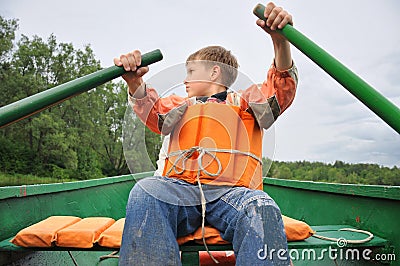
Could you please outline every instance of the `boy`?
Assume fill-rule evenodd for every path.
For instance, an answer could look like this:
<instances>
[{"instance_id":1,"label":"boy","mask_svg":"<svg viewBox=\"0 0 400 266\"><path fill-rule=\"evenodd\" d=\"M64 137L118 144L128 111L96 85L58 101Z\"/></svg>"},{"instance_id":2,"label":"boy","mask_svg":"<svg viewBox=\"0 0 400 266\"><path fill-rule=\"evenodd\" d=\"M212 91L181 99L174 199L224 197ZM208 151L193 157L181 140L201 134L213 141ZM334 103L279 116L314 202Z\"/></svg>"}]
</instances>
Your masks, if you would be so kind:
<instances>
[{"instance_id":1,"label":"boy","mask_svg":"<svg viewBox=\"0 0 400 266\"><path fill-rule=\"evenodd\" d=\"M132 190L127 205L126 219L121 247L120 265L180 265L179 250L176 238L192 233L200 226L204 228L205 221L220 231L222 239L232 243L236 257L236 265L289 265L286 238L279 208L271 198L262 190L261 162L262 128L268 128L275 120L293 101L297 79L297 72L292 60L288 41L273 30L292 23L292 18L286 11L268 2L265 11L266 22L258 20L256 24L269 33L273 41L275 56L274 63L268 73L267 81L260 88L254 85L239 93L227 93L227 89L236 80L238 64L235 57L227 50L219 46L206 47L189 56L186 63L187 75L184 81L188 97L184 98L174 95L160 99L154 88L148 88L141 77L148 72L148 67L139 68L141 56L139 51L120 56L114 63L129 72L122 76L129 86L129 100L137 116L154 132L170 136L168 152L163 169L163 176L146 178L137 183ZM260 256L260 250L263 254L269 252L268 256Z\"/></svg>"}]
</instances>

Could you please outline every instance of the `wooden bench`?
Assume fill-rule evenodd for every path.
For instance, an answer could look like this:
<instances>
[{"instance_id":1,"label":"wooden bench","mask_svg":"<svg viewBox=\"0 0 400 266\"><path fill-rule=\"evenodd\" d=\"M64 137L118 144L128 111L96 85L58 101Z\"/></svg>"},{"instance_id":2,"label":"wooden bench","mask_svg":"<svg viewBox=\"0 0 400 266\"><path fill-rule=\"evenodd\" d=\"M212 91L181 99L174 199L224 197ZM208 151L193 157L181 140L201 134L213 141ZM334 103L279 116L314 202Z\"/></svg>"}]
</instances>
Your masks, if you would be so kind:
<instances>
[{"instance_id":1,"label":"wooden bench","mask_svg":"<svg viewBox=\"0 0 400 266\"><path fill-rule=\"evenodd\" d=\"M86 249L55 247L47 248L25 248L16 246L10 242L11 238L0 241L0 252L49 251L47 252L56 251L68 251L73 261L74 259L71 253L73 251L105 251L110 252L117 251L119 249L107 248L96 245L92 248ZM337 231L342 228L355 228L347 225L326 225L322 226L311 226L319 235L336 238L342 238L348 240L365 239L365 235L361 233L345 231ZM205 251L203 244L197 244L193 242L189 242L180 246L182 265L200 265L199 251ZM334 248L338 248L338 243L311 237L303 241L288 242L289 250L318 249L322 249L331 247ZM368 248L375 250L382 248L388 245L388 241L375 235L372 240L362 244L348 244L345 248L363 249ZM232 250L232 244L226 245L208 245L209 251L228 251Z\"/></svg>"}]
</instances>

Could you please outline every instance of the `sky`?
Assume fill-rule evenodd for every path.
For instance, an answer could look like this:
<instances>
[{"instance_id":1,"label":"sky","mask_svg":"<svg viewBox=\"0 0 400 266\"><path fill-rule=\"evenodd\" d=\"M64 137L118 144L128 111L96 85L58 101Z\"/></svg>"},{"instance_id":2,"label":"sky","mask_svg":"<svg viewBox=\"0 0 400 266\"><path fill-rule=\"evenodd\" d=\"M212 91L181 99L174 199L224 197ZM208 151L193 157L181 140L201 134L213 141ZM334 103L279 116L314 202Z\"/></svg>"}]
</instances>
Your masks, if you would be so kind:
<instances>
[{"instance_id":1,"label":"sky","mask_svg":"<svg viewBox=\"0 0 400 266\"><path fill-rule=\"evenodd\" d=\"M184 62L189 54L207 45L221 45L232 51L239 61L239 70L257 84L263 81L274 56L270 37L255 24L256 18L251 11L259 1L247 0L157 1L153 0L139 1L116 0L112 1L96 0L79 1L29 0L0 0L0 15L8 19L14 18L19 20L19 34L30 36L37 35L45 39L53 33L59 42L73 43L77 49L89 44L103 67L112 66L113 58L135 49L145 52L160 48L164 56L162 61L150 66L150 71L147 75L149 80L157 81L165 70ZM296 97L291 107L287 109L266 134L270 140L263 144L272 147L271 158L278 161L314 161L333 163L337 160L353 163L374 163L389 167L400 166L400 135L396 132L297 49L292 46L292 55L300 73ZM400 107L400 36L397 26L400 2L393 0L374 1L370 0L343 0L327 1L309 0L297 1L282 0L274 2L292 13L295 28L319 45L395 104ZM183 77L175 82L183 81Z\"/></svg>"}]
</instances>

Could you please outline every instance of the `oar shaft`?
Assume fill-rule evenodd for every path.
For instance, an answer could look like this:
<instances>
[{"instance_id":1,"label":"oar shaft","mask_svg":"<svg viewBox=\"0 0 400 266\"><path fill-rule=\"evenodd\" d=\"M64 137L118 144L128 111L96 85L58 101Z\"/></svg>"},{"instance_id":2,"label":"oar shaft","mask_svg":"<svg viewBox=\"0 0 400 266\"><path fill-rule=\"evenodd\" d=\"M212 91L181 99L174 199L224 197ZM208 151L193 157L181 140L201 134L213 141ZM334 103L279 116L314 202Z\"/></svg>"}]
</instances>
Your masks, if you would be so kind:
<instances>
[{"instance_id":1,"label":"oar shaft","mask_svg":"<svg viewBox=\"0 0 400 266\"><path fill-rule=\"evenodd\" d=\"M328 53L289 24L288 24L281 30L275 30L287 38L287 40L313 61L358 99L396 131L400 134L400 109L395 105L349 69ZM265 20L264 14L265 6L259 4L254 8L253 12L258 18Z\"/></svg>"},{"instance_id":2,"label":"oar shaft","mask_svg":"<svg viewBox=\"0 0 400 266\"><path fill-rule=\"evenodd\" d=\"M101 85L124 74L125 70L121 67L116 66L112 66L107 68L68 82L36 94L0 108L0 128L30 116L77 95L84 92ZM162 60L163 57L161 51L158 49L142 55L142 62L141 66L146 66Z\"/></svg>"}]
</instances>

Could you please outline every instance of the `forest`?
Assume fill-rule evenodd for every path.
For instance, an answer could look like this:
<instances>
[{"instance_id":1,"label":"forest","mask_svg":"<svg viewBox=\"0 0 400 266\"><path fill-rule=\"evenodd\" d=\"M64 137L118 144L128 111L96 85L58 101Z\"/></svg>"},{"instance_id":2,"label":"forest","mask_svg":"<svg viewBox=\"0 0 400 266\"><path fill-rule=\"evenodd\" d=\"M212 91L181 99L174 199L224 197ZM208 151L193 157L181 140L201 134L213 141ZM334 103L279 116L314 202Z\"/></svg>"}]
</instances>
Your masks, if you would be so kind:
<instances>
[{"instance_id":1,"label":"forest","mask_svg":"<svg viewBox=\"0 0 400 266\"><path fill-rule=\"evenodd\" d=\"M400 186L400 169L395 166L391 168L376 164L362 163L352 164L337 160L333 163L311 162L306 161L288 162L282 162L276 161L270 162L265 158L263 159L265 167L270 165L270 168L263 171L263 176L283 179L306 180L318 182L343 183L348 184L388 185L395 186Z\"/></svg>"},{"instance_id":2,"label":"forest","mask_svg":"<svg viewBox=\"0 0 400 266\"><path fill-rule=\"evenodd\" d=\"M4 128L0 129L0 185L13 185L43 182L63 182L73 180L82 180L127 174L133 171L138 172L151 170L148 161L154 165L161 145L161 137L140 126L140 122L133 117L132 124L136 129L129 133L123 132L126 121L127 100L125 83L121 81L113 81L98 87L33 116ZM17 36L18 19L5 19L0 16L0 107L101 69L100 63L89 44L79 50L71 43L58 43L55 35L51 35L45 39L39 36L29 37L25 35ZM400 185L400 169L395 166L391 168L373 164L349 164L339 160L331 164L318 162L277 162L264 158L263 175L275 178L361 184ZM123 143L125 138L131 139L129 143ZM148 157L143 159L143 149ZM144 143L136 143L135 140L143 140ZM129 147L124 153L124 145Z\"/></svg>"}]
</instances>

